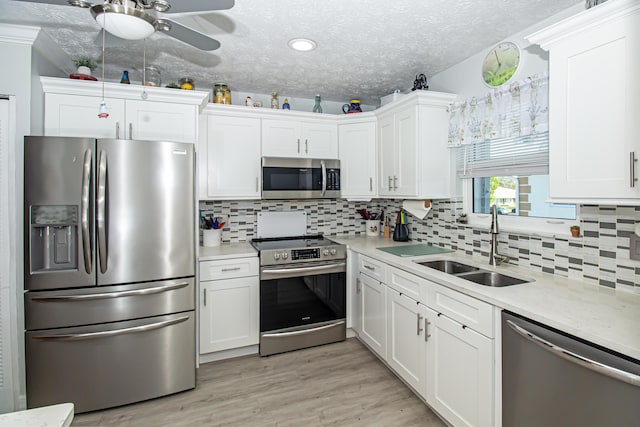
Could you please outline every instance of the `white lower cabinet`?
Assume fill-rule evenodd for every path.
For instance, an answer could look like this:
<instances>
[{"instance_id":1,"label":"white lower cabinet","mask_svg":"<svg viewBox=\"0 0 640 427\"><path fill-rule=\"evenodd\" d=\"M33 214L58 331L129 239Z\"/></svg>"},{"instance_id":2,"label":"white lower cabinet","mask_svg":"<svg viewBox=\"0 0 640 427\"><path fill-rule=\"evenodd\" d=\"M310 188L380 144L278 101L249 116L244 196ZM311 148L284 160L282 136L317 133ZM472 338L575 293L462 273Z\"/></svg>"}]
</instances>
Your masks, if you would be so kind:
<instances>
[{"instance_id":1,"label":"white lower cabinet","mask_svg":"<svg viewBox=\"0 0 640 427\"><path fill-rule=\"evenodd\" d=\"M259 344L259 279L257 265L257 257L244 260L238 259L200 262L201 279L211 275L207 272L213 272L217 280L200 280L200 303L199 307L200 315L200 353L204 354ZM243 269L245 264L251 266L250 270ZM246 277L236 277L242 275Z\"/></svg>"},{"instance_id":2,"label":"white lower cabinet","mask_svg":"<svg viewBox=\"0 0 640 427\"><path fill-rule=\"evenodd\" d=\"M384 359L386 356L386 321L385 286L380 282L364 274L360 274L359 278L361 305L361 331L360 338L373 350Z\"/></svg>"},{"instance_id":3,"label":"white lower cabinet","mask_svg":"<svg viewBox=\"0 0 640 427\"><path fill-rule=\"evenodd\" d=\"M424 362L426 358L425 321L427 308L416 301L386 286L387 310L387 363L400 377L424 397L426 392L426 366Z\"/></svg>"},{"instance_id":4,"label":"white lower cabinet","mask_svg":"<svg viewBox=\"0 0 640 427\"><path fill-rule=\"evenodd\" d=\"M493 377L493 340L486 337L441 314L430 315L429 338L426 361L427 371L427 402L449 422L455 426L493 426Z\"/></svg>"}]
</instances>

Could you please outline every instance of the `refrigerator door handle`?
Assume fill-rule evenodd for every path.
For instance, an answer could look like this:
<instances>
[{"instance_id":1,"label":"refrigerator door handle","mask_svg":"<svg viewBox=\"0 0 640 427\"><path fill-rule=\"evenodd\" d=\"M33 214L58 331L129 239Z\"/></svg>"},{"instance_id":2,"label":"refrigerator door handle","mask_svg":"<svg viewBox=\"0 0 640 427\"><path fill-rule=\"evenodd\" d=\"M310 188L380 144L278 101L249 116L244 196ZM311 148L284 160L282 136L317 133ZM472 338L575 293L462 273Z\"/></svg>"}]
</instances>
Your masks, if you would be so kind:
<instances>
[{"instance_id":1,"label":"refrigerator door handle","mask_svg":"<svg viewBox=\"0 0 640 427\"><path fill-rule=\"evenodd\" d=\"M101 149L99 158L98 173L97 201L97 222L98 246L100 266L100 273L106 273L108 265L107 242L106 217L106 209L107 197L106 193L107 155L105 151Z\"/></svg>"},{"instance_id":2,"label":"refrigerator door handle","mask_svg":"<svg viewBox=\"0 0 640 427\"><path fill-rule=\"evenodd\" d=\"M182 282L165 286L159 286L148 288L135 290L123 291L109 292L90 294L65 295L45 296L38 296L32 297L31 301L81 301L105 299L118 298L132 296L141 296L160 293L183 288L189 285L189 282Z\"/></svg>"},{"instance_id":3,"label":"refrigerator door handle","mask_svg":"<svg viewBox=\"0 0 640 427\"><path fill-rule=\"evenodd\" d=\"M92 167L93 161L91 148L85 151L82 180L81 207L81 228L83 250L85 270L87 274L92 274L93 266L93 256L91 244L91 240L89 226L90 220L89 216L90 212L89 208L90 202L90 190Z\"/></svg>"},{"instance_id":4,"label":"refrigerator door handle","mask_svg":"<svg viewBox=\"0 0 640 427\"><path fill-rule=\"evenodd\" d=\"M149 324L135 327L106 331L85 333L71 334L45 335L38 335L31 337L34 339L56 341L73 341L112 337L127 334L145 332L166 327L180 323L181 323L189 319L189 315L178 318Z\"/></svg>"}]
</instances>

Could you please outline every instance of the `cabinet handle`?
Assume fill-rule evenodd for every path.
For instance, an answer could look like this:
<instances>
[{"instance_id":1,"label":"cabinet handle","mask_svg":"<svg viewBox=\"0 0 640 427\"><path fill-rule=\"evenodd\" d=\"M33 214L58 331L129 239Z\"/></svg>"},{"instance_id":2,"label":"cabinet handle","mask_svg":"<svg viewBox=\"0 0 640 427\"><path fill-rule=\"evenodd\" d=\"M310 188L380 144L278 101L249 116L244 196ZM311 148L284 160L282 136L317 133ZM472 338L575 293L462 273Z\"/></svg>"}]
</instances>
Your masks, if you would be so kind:
<instances>
[{"instance_id":1,"label":"cabinet handle","mask_svg":"<svg viewBox=\"0 0 640 427\"><path fill-rule=\"evenodd\" d=\"M370 190L372 193L373 189L373 180L371 176L370 178Z\"/></svg>"},{"instance_id":2,"label":"cabinet handle","mask_svg":"<svg viewBox=\"0 0 640 427\"><path fill-rule=\"evenodd\" d=\"M423 329L421 327L422 316L418 313L417 314L417 336L418 334L419 336Z\"/></svg>"},{"instance_id":3,"label":"cabinet handle","mask_svg":"<svg viewBox=\"0 0 640 427\"><path fill-rule=\"evenodd\" d=\"M120 126L119 122L116 122L116 139L120 139Z\"/></svg>"},{"instance_id":4,"label":"cabinet handle","mask_svg":"<svg viewBox=\"0 0 640 427\"><path fill-rule=\"evenodd\" d=\"M635 175L635 165L637 161L634 150L633 152L632 150L630 153L630 187L633 188L635 187L635 182L636 184L637 179Z\"/></svg>"},{"instance_id":5,"label":"cabinet handle","mask_svg":"<svg viewBox=\"0 0 640 427\"><path fill-rule=\"evenodd\" d=\"M300 153L300 140L298 137L297 142L297 152Z\"/></svg>"},{"instance_id":6,"label":"cabinet handle","mask_svg":"<svg viewBox=\"0 0 640 427\"><path fill-rule=\"evenodd\" d=\"M133 138L133 125L131 121L129 124L129 140L132 140Z\"/></svg>"},{"instance_id":7,"label":"cabinet handle","mask_svg":"<svg viewBox=\"0 0 640 427\"><path fill-rule=\"evenodd\" d=\"M308 154L308 141L309 140L305 139L305 153Z\"/></svg>"},{"instance_id":8,"label":"cabinet handle","mask_svg":"<svg viewBox=\"0 0 640 427\"><path fill-rule=\"evenodd\" d=\"M206 289L207 288L203 289L203 301L205 307L207 304L207 297L206 299L207 295Z\"/></svg>"},{"instance_id":9,"label":"cabinet handle","mask_svg":"<svg viewBox=\"0 0 640 427\"><path fill-rule=\"evenodd\" d=\"M425 324L425 341L426 343L431 336L432 335L428 332L428 328L431 323L431 321L430 323L426 317L424 318Z\"/></svg>"},{"instance_id":10,"label":"cabinet handle","mask_svg":"<svg viewBox=\"0 0 640 427\"><path fill-rule=\"evenodd\" d=\"M398 186L397 188L397 180L398 180L397 176L394 176L393 178L394 186L394 190L397 190Z\"/></svg>"},{"instance_id":11,"label":"cabinet handle","mask_svg":"<svg viewBox=\"0 0 640 427\"><path fill-rule=\"evenodd\" d=\"M222 268L221 271L224 272L237 271L241 269L240 267L234 267L232 268Z\"/></svg>"},{"instance_id":12,"label":"cabinet handle","mask_svg":"<svg viewBox=\"0 0 640 427\"><path fill-rule=\"evenodd\" d=\"M391 191L392 189L392 178L390 175L388 178L388 190Z\"/></svg>"},{"instance_id":13,"label":"cabinet handle","mask_svg":"<svg viewBox=\"0 0 640 427\"><path fill-rule=\"evenodd\" d=\"M356 281L356 292L359 293L361 292L361 282L359 278L357 278Z\"/></svg>"},{"instance_id":14,"label":"cabinet handle","mask_svg":"<svg viewBox=\"0 0 640 427\"><path fill-rule=\"evenodd\" d=\"M259 177L256 177L255 182L255 184L256 192L260 191L259 190Z\"/></svg>"},{"instance_id":15,"label":"cabinet handle","mask_svg":"<svg viewBox=\"0 0 640 427\"><path fill-rule=\"evenodd\" d=\"M374 267L367 265L363 265L363 267L371 271L375 271L375 267Z\"/></svg>"}]
</instances>

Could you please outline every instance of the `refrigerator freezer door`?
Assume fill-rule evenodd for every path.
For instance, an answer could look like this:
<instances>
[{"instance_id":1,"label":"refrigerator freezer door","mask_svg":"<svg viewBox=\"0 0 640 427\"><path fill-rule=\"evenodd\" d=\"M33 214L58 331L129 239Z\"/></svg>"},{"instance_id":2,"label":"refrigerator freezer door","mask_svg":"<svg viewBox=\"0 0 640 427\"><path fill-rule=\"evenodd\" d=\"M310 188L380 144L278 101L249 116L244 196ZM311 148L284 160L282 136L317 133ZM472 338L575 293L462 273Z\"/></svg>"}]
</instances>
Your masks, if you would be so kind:
<instances>
[{"instance_id":1,"label":"refrigerator freezer door","mask_svg":"<svg viewBox=\"0 0 640 427\"><path fill-rule=\"evenodd\" d=\"M195 357L194 312L190 312L90 326L27 332L25 337L26 357L27 406L30 408L73 401L76 413L91 411L135 402L194 388L195 384Z\"/></svg>"},{"instance_id":2,"label":"refrigerator freezer door","mask_svg":"<svg viewBox=\"0 0 640 427\"><path fill-rule=\"evenodd\" d=\"M83 289L72 289L25 293L25 329L32 330L58 328L121 321L154 316L160 314L181 312L194 310L194 277L123 285L95 287Z\"/></svg>"},{"instance_id":3,"label":"refrigerator freezer door","mask_svg":"<svg viewBox=\"0 0 640 427\"><path fill-rule=\"evenodd\" d=\"M126 140L98 140L97 149L96 227L98 258L98 285L107 285L193 276L195 269L195 232L194 165L194 148L192 144Z\"/></svg>"},{"instance_id":4,"label":"refrigerator freezer door","mask_svg":"<svg viewBox=\"0 0 640 427\"><path fill-rule=\"evenodd\" d=\"M93 248L93 214L94 208L93 195L94 151L95 139L56 137L27 137L24 145L25 165L24 236L25 248L25 289L34 290L94 286L95 282L95 254Z\"/></svg>"}]
</instances>

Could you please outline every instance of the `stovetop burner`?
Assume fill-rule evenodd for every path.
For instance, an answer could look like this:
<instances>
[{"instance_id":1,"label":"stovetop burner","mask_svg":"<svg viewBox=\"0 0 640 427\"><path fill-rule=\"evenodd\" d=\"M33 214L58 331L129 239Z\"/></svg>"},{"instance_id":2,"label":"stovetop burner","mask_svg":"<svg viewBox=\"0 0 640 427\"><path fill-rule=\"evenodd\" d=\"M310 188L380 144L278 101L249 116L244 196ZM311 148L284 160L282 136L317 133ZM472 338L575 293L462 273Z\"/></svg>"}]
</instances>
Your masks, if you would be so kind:
<instances>
[{"instance_id":1,"label":"stovetop burner","mask_svg":"<svg viewBox=\"0 0 640 427\"><path fill-rule=\"evenodd\" d=\"M335 245L336 243L326 238L322 235L307 235L303 236L299 236L264 238L252 239L252 244L258 251L276 249L291 249L311 247L319 247L331 245Z\"/></svg>"}]
</instances>

